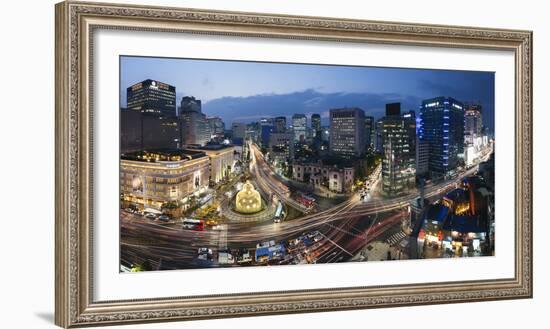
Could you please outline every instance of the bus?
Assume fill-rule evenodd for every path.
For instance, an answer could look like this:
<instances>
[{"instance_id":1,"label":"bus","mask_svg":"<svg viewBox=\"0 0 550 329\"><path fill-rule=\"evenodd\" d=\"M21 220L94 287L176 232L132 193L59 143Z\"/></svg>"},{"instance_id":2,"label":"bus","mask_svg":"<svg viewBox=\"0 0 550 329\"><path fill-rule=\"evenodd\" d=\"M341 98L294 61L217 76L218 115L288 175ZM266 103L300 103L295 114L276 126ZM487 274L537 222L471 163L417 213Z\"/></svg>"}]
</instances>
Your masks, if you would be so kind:
<instances>
[{"instance_id":1,"label":"bus","mask_svg":"<svg viewBox=\"0 0 550 329\"><path fill-rule=\"evenodd\" d=\"M298 198L298 201L304 205L304 206L309 207L313 206L314 202L315 202L315 198L312 197L301 192Z\"/></svg>"},{"instance_id":2,"label":"bus","mask_svg":"<svg viewBox=\"0 0 550 329\"><path fill-rule=\"evenodd\" d=\"M184 229L188 229L198 231L203 231L204 229L204 220L186 218L183 221L182 228Z\"/></svg>"},{"instance_id":3,"label":"bus","mask_svg":"<svg viewBox=\"0 0 550 329\"><path fill-rule=\"evenodd\" d=\"M284 210L283 206L281 202L278 202L278 203L273 220L275 223L279 223L283 220L285 213L284 215Z\"/></svg>"}]
</instances>

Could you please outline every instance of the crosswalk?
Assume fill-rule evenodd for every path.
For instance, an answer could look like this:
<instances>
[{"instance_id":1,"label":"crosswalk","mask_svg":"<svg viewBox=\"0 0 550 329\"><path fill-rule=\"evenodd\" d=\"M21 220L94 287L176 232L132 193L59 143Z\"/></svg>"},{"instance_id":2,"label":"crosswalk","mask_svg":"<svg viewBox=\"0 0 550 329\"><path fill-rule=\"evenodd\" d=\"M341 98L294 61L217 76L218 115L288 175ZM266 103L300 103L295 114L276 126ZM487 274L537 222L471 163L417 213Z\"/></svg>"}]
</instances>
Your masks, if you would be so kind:
<instances>
[{"instance_id":1,"label":"crosswalk","mask_svg":"<svg viewBox=\"0 0 550 329\"><path fill-rule=\"evenodd\" d=\"M219 233L219 237L218 244L219 250L225 250L227 247L227 226L226 224L222 224Z\"/></svg>"},{"instance_id":2,"label":"crosswalk","mask_svg":"<svg viewBox=\"0 0 550 329\"><path fill-rule=\"evenodd\" d=\"M395 233L385 240L385 242L391 246L394 246L398 244L402 239L406 237L406 234L402 231L398 231L400 232Z\"/></svg>"}]
</instances>

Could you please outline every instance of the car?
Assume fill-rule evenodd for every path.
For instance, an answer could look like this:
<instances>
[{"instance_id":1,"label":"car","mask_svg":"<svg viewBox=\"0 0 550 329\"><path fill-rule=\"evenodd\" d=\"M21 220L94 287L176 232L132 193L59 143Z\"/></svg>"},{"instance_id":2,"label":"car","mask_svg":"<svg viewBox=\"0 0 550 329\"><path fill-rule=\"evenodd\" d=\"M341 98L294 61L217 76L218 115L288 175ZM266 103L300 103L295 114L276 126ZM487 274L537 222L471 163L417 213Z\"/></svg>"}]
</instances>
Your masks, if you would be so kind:
<instances>
[{"instance_id":1,"label":"car","mask_svg":"<svg viewBox=\"0 0 550 329\"><path fill-rule=\"evenodd\" d=\"M206 225L211 226L215 226L219 224L219 222L217 220L213 219L207 219L205 222Z\"/></svg>"},{"instance_id":2,"label":"car","mask_svg":"<svg viewBox=\"0 0 550 329\"><path fill-rule=\"evenodd\" d=\"M160 220L166 222L170 220L170 217L166 215L162 215L157 218Z\"/></svg>"},{"instance_id":3,"label":"car","mask_svg":"<svg viewBox=\"0 0 550 329\"><path fill-rule=\"evenodd\" d=\"M199 254L197 257L198 260L203 261L210 261L213 259L206 254Z\"/></svg>"},{"instance_id":4,"label":"car","mask_svg":"<svg viewBox=\"0 0 550 329\"><path fill-rule=\"evenodd\" d=\"M198 249L198 254L207 254L212 255L213 252L211 248L203 247L202 247Z\"/></svg>"},{"instance_id":5,"label":"car","mask_svg":"<svg viewBox=\"0 0 550 329\"><path fill-rule=\"evenodd\" d=\"M241 249L238 253L236 259L237 259L237 263L243 265L252 263L253 258L251 257L253 256L251 252L249 250L245 249Z\"/></svg>"},{"instance_id":6,"label":"car","mask_svg":"<svg viewBox=\"0 0 550 329\"><path fill-rule=\"evenodd\" d=\"M213 260L213 253L212 249L204 247L200 248L199 247L197 254L197 260L204 262L212 262Z\"/></svg>"},{"instance_id":7,"label":"car","mask_svg":"<svg viewBox=\"0 0 550 329\"><path fill-rule=\"evenodd\" d=\"M145 218L152 220L156 220L157 218L157 216L155 214L151 213L147 213L145 216Z\"/></svg>"}]
</instances>

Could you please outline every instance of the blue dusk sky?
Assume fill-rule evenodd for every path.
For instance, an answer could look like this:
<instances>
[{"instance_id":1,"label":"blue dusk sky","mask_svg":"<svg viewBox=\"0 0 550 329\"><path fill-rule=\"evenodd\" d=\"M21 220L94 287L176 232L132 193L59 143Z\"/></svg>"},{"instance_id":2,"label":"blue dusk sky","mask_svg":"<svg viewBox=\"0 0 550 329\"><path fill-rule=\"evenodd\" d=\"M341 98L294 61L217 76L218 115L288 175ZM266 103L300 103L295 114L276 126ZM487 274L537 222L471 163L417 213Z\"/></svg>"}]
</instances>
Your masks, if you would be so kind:
<instances>
[{"instance_id":1,"label":"blue dusk sky","mask_svg":"<svg viewBox=\"0 0 550 329\"><path fill-rule=\"evenodd\" d=\"M492 132L494 124L494 72L488 72L392 68L254 62L138 57L122 56L120 60L120 107L126 107L126 88L145 79L154 79L175 86L178 106L182 96L193 96L202 100L204 113L211 116L220 116L229 125L233 122L247 122L256 121L263 117L283 115L289 117L295 113L320 113L324 124L328 124L328 109L342 107L358 107L376 118L383 116L385 103L400 102L403 111L413 110L417 112L422 100L439 96L449 96L463 102L481 103L484 123Z\"/></svg>"}]
</instances>

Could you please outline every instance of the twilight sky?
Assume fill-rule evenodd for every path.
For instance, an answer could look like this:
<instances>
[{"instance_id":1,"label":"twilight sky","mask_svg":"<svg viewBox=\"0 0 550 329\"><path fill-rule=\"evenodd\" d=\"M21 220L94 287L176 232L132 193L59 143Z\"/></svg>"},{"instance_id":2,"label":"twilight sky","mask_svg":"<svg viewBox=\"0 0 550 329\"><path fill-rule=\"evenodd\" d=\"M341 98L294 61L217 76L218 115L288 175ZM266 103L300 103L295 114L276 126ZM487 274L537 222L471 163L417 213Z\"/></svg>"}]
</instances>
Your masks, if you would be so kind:
<instances>
[{"instance_id":1,"label":"twilight sky","mask_svg":"<svg viewBox=\"0 0 550 329\"><path fill-rule=\"evenodd\" d=\"M262 117L284 115L288 117L295 113L320 113L323 119L323 124L327 124L328 112L330 108L345 107L359 107L376 118L383 116L385 103L402 102L402 111L417 110L423 99L441 96L449 96L463 102L479 102L483 107L483 122L493 132L494 120L494 72L459 71L346 66L249 62L137 57L121 56L120 106L126 106L126 88L136 83L149 78L167 83L176 87L178 106L182 96L194 96L203 101L203 112L209 115L222 117L227 126L234 122L248 122L257 120Z\"/></svg>"}]
</instances>

